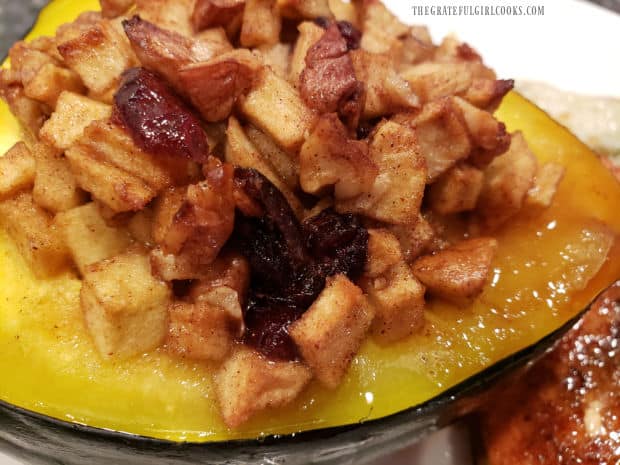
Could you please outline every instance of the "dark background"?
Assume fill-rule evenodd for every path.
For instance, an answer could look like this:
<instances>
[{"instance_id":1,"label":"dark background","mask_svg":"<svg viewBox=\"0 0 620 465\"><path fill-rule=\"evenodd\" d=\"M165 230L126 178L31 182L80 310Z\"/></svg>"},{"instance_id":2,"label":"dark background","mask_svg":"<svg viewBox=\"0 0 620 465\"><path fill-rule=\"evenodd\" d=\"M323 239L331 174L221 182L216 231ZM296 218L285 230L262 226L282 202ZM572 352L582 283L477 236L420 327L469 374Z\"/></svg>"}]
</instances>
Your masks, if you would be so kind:
<instances>
[{"instance_id":1,"label":"dark background","mask_svg":"<svg viewBox=\"0 0 620 465\"><path fill-rule=\"evenodd\" d=\"M25 34L32 24L37 11L48 2L45 0L0 0L0 57L4 57L6 54L10 45ZM620 13L620 0L588 0L609 8ZM557 2L563 0L553 0Z\"/></svg>"}]
</instances>

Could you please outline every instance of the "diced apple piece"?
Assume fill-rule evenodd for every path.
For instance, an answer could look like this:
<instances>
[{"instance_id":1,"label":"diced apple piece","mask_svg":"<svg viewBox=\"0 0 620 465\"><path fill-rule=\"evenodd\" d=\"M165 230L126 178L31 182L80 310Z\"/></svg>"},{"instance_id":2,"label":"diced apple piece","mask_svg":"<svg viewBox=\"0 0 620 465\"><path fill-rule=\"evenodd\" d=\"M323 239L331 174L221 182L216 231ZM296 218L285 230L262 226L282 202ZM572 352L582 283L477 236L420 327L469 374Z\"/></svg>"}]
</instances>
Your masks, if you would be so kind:
<instances>
[{"instance_id":1,"label":"diced apple piece","mask_svg":"<svg viewBox=\"0 0 620 465\"><path fill-rule=\"evenodd\" d=\"M271 361L265 358L257 352L249 348L239 347L228 360L226 360L215 377L216 392L222 416L224 421L228 427L233 428L240 426L255 414L269 408L274 408L284 406L295 399L311 379L312 373L307 367L298 362Z\"/></svg>"},{"instance_id":2,"label":"diced apple piece","mask_svg":"<svg viewBox=\"0 0 620 465\"><path fill-rule=\"evenodd\" d=\"M58 50L63 57L66 65L78 74L87 88L96 94L102 94L117 85L123 71L137 64L137 60L130 46L127 38L108 20L101 20L77 37L58 45Z\"/></svg>"},{"instance_id":3,"label":"diced apple piece","mask_svg":"<svg viewBox=\"0 0 620 465\"><path fill-rule=\"evenodd\" d=\"M128 11L130 7L134 4L134 0L100 0L102 15L106 18L114 18L119 16Z\"/></svg>"},{"instance_id":4,"label":"diced apple piece","mask_svg":"<svg viewBox=\"0 0 620 465\"><path fill-rule=\"evenodd\" d=\"M457 213L472 210L475 208L478 198L482 189L484 175L481 170L469 165L461 164L454 167L440 177L435 183L431 185L428 195L431 208L436 212L442 215Z\"/></svg>"},{"instance_id":5,"label":"diced apple piece","mask_svg":"<svg viewBox=\"0 0 620 465\"><path fill-rule=\"evenodd\" d=\"M468 299L472 299L481 293L486 282L490 267L497 248L497 240L490 238L477 238L463 241L431 255L420 257L413 265L413 271L415 275L427 288L429 292L439 297L459 303L463 303Z\"/></svg>"},{"instance_id":6,"label":"diced apple piece","mask_svg":"<svg viewBox=\"0 0 620 465\"><path fill-rule=\"evenodd\" d=\"M375 313L372 329L372 333L376 340L382 343L390 343L412 335L422 327L424 322L425 288L415 277L407 264L402 260L379 277L367 280L364 289Z\"/></svg>"},{"instance_id":7,"label":"diced apple piece","mask_svg":"<svg viewBox=\"0 0 620 465\"><path fill-rule=\"evenodd\" d=\"M390 268L398 263L403 259L399 241L395 235L385 229L369 229L368 250L368 254L365 269L365 276L372 277L377 277L387 272Z\"/></svg>"},{"instance_id":8,"label":"diced apple piece","mask_svg":"<svg viewBox=\"0 0 620 465\"><path fill-rule=\"evenodd\" d=\"M93 121L108 118L111 114L111 106L72 92L62 92L59 97L56 105L56 109L49 119L45 123L41 129L40 134L41 139L51 144L60 150L66 150L79 138L86 127Z\"/></svg>"},{"instance_id":9,"label":"diced apple piece","mask_svg":"<svg viewBox=\"0 0 620 465\"><path fill-rule=\"evenodd\" d=\"M53 212L61 212L81 205L86 199L85 193L78 186L75 177L71 171L69 163L61 151L45 143L38 142L33 149L36 165L36 174L33 192L33 200L42 207Z\"/></svg>"},{"instance_id":10,"label":"diced apple piece","mask_svg":"<svg viewBox=\"0 0 620 465\"><path fill-rule=\"evenodd\" d=\"M127 231L121 228L113 228L108 226L100 213L97 205L93 202L58 214L55 219L56 224L63 236L65 243L70 251L76 265L83 275L86 271L87 266L122 253L129 246L131 241Z\"/></svg>"},{"instance_id":11,"label":"diced apple piece","mask_svg":"<svg viewBox=\"0 0 620 465\"><path fill-rule=\"evenodd\" d=\"M532 187L537 170L537 161L534 155L530 150L522 134L518 132L512 135L512 140L509 150L505 153L495 158L484 171L484 180L477 206L477 214L482 226L493 229L499 227L520 211L528 190Z\"/></svg>"},{"instance_id":12,"label":"diced apple piece","mask_svg":"<svg viewBox=\"0 0 620 465\"><path fill-rule=\"evenodd\" d=\"M309 21L303 21L298 26L299 36L296 41L291 60L289 80L294 86L298 87L300 75L306 66L305 59L309 49L322 37L325 31L313 22Z\"/></svg>"},{"instance_id":13,"label":"diced apple piece","mask_svg":"<svg viewBox=\"0 0 620 465\"><path fill-rule=\"evenodd\" d=\"M282 16L293 19L298 19L302 18L307 19L315 19L321 17L328 18L332 18L332 13L329 7L327 0L277 0L277 3L282 12Z\"/></svg>"},{"instance_id":14,"label":"diced apple piece","mask_svg":"<svg viewBox=\"0 0 620 465\"><path fill-rule=\"evenodd\" d=\"M220 287L213 290L204 298L194 303L182 302L174 302L169 309L169 315L170 321L167 342L169 349L178 354L193 359L202 360L219 361L223 360L232 348L235 336L239 334L242 320L241 309L236 291L229 288ZM233 304L231 309L229 303Z\"/></svg>"},{"instance_id":15,"label":"diced apple piece","mask_svg":"<svg viewBox=\"0 0 620 465\"><path fill-rule=\"evenodd\" d=\"M40 68L36 75L24 85L24 94L28 97L41 102L47 105L51 108L55 108L59 96L62 92L67 91L79 93L83 91L84 87L78 75L69 69L63 68L52 63L48 63Z\"/></svg>"},{"instance_id":16,"label":"diced apple piece","mask_svg":"<svg viewBox=\"0 0 620 465\"><path fill-rule=\"evenodd\" d=\"M552 202L558 187L565 173L565 168L559 164L551 163L547 163L539 167L533 185L528 192L525 201L528 206L543 208L548 208Z\"/></svg>"},{"instance_id":17,"label":"diced apple piece","mask_svg":"<svg viewBox=\"0 0 620 465\"><path fill-rule=\"evenodd\" d=\"M65 269L69 263L69 253L59 232L54 225L51 216L34 202L31 193L20 193L14 198L8 199L0 202L0 225L7 230L9 234L16 243L21 254L37 277L44 278L57 274Z\"/></svg>"},{"instance_id":18,"label":"diced apple piece","mask_svg":"<svg viewBox=\"0 0 620 465\"><path fill-rule=\"evenodd\" d=\"M271 136L285 150L297 150L303 142L306 134L310 131L314 124L316 116L305 104L296 90L285 80L266 67L261 74L256 85L240 103L239 108L242 114L246 117L256 126Z\"/></svg>"},{"instance_id":19,"label":"diced apple piece","mask_svg":"<svg viewBox=\"0 0 620 465\"><path fill-rule=\"evenodd\" d=\"M35 176L35 160L33 155L24 142L18 142L8 150L4 156L0 157L0 199L8 197L21 190L25 190L29 188L33 185Z\"/></svg>"},{"instance_id":20,"label":"diced apple piece","mask_svg":"<svg viewBox=\"0 0 620 465\"><path fill-rule=\"evenodd\" d=\"M371 324L374 314L361 290L343 275L338 275L328 280L324 290L301 318L288 327L289 334L299 349L305 362L309 365L317 379L328 388L336 388L342 380L353 358L359 349Z\"/></svg>"},{"instance_id":21,"label":"diced apple piece","mask_svg":"<svg viewBox=\"0 0 620 465\"><path fill-rule=\"evenodd\" d=\"M254 47L266 44L274 44L278 42L282 25L280 14L276 0L246 0L241 29L240 38L240 42L243 47Z\"/></svg>"},{"instance_id":22,"label":"diced apple piece","mask_svg":"<svg viewBox=\"0 0 620 465\"><path fill-rule=\"evenodd\" d=\"M420 152L417 139L415 133L407 127L392 121L387 121L380 124L374 134L370 143L370 158L379 167L379 172L369 193L365 193L355 198L337 202L336 207L339 212L349 211L362 214L378 220L393 224L413 224L417 221L427 176L425 159Z\"/></svg>"},{"instance_id":23,"label":"diced apple piece","mask_svg":"<svg viewBox=\"0 0 620 465\"><path fill-rule=\"evenodd\" d=\"M138 355L156 348L164 341L167 331L168 306L171 300L171 292L168 286L152 276L148 256L135 253L126 253L88 266L85 271L80 297L86 323L97 349L104 358L114 357L126 358Z\"/></svg>"},{"instance_id":24,"label":"diced apple piece","mask_svg":"<svg viewBox=\"0 0 620 465\"><path fill-rule=\"evenodd\" d=\"M402 253L406 262L410 263L427 250L435 237L435 231L428 221L420 214L414 225L393 225L388 228L399 240Z\"/></svg>"}]
</instances>

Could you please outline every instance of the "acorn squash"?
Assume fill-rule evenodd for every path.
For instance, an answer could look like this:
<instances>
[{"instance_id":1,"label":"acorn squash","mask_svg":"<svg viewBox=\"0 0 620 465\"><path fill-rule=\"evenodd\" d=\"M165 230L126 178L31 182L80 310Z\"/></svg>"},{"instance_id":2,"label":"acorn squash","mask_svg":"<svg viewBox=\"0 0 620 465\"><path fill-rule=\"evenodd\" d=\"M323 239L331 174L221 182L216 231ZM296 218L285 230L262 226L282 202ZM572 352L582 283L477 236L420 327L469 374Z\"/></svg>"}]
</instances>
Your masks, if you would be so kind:
<instances>
[{"instance_id":1,"label":"acorn squash","mask_svg":"<svg viewBox=\"0 0 620 465\"><path fill-rule=\"evenodd\" d=\"M305 438L322 437L322 451L338 438L379 438L381 431L399 432L381 437L385 443L406 433L427 431L450 420L461 412L460 398L486 385L489 381L540 352L561 335L599 293L620 276L620 184L583 143L530 102L513 92L506 96L496 115L512 131L521 130L539 161L560 163L567 171L550 208L535 214L525 209L497 234L499 245L491 276L482 294L466 308L434 300L426 310L426 326L420 334L386 348L368 340L353 363L345 381L333 392L313 384L300 398L284 409L262 413L235 432L226 428L218 415L209 374L212 367L171 358L161 350L127 361L104 361L98 356L85 329L79 305L80 281L70 273L44 281L35 278L4 231L0 231L0 358L0 408L3 425L30 424L34 430L8 433L9 443L29 439L57 444L61 438L75 440L75 448L87 451L90 446L118 440L140 451L145 446L183 457L182 449L170 451L166 442L133 443L130 436L115 440L108 432L98 432L91 443L81 427L70 428L66 422L176 442L214 442L211 457L235 457L236 444L248 454L258 443L233 443L228 453L219 448L222 441L271 437L312 430L325 431ZM72 20L81 11L98 8L98 1L54 0L44 10L28 38L52 33L60 23ZM0 153L23 136L4 102L0 106ZM271 444L292 444L295 438L288 436L266 441L266 454ZM50 446L45 454L60 455L59 449ZM326 429L363 423L341 429ZM62 422L29 413L35 412Z\"/></svg>"}]
</instances>

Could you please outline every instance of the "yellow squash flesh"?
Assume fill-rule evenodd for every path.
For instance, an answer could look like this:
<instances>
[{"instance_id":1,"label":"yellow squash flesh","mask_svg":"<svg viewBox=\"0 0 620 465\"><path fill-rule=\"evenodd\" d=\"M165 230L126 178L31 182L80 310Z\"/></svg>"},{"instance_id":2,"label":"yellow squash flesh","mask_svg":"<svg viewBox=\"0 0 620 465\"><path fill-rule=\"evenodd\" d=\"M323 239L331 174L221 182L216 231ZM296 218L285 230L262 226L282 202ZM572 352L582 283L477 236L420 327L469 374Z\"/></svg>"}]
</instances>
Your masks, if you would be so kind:
<instances>
[{"instance_id":1,"label":"yellow squash flesh","mask_svg":"<svg viewBox=\"0 0 620 465\"><path fill-rule=\"evenodd\" d=\"M551 208L539 214L523 213L499 233L499 249L488 284L481 296L468 309L434 301L426 311L427 325L422 333L396 345L382 348L369 340L354 361L345 382L335 391L327 391L313 384L295 403L284 409L264 413L236 432L228 431L219 418L210 379L213 367L180 361L158 351L126 362L107 362L98 358L84 326L78 300L80 282L70 273L50 281L36 281L5 232L0 233L0 399L54 417L95 426L171 440L206 441L245 438L346 424L381 417L426 401L499 360L539 340L583 309L598 292L620 276L620 213L620 185L587 147L528 101L514 93L507 96L497 114L512 131L521 129L540 162L554 161L567 167L567 172ZM52 33L59 24L73 19L80 12L98 6L96 1L56 0L47 7L29 38ZM18 125L3 103L0 107L0 150L4 151L21 137ZM602 264L600 258L611 245L608 259Z\"/></svg>"}]
</instances>

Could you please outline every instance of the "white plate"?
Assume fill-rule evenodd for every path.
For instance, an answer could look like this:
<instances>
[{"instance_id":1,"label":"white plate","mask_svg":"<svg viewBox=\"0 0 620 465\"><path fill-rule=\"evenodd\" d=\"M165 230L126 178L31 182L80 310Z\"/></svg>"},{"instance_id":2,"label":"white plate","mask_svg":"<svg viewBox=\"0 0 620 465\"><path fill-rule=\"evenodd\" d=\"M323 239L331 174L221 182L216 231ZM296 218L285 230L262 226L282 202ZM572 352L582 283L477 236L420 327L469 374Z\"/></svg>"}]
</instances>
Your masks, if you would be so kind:
<instances>
[{"instance_id":1,"label":"white plate","mask_svg":"<svg viewBox=\"0 0 620 465\"><path fill-rule=\"evenodd\" d=\"M580 0L476 0L468 1L467 5L542 5L545 9L545 16L418 16L413 6L459 5L457 1L439 0L384 0L387 6L407 23L428 25L435 41L439 42L444 35L454 33L479 51L488 65L495 69L499 77L548 82L561 89L592 95L620 96L620 15ZM433 435L417 446L390 456L376 465L470 465L471 459L465 433L459 428L452 428ZM24 463L0 454L0 465L20 465Z\"/></svg>"}]
</instances>

